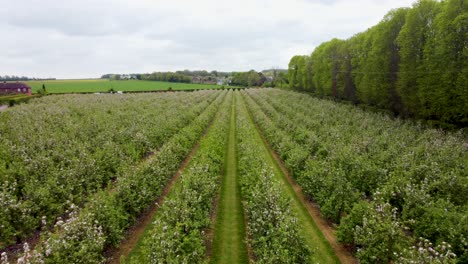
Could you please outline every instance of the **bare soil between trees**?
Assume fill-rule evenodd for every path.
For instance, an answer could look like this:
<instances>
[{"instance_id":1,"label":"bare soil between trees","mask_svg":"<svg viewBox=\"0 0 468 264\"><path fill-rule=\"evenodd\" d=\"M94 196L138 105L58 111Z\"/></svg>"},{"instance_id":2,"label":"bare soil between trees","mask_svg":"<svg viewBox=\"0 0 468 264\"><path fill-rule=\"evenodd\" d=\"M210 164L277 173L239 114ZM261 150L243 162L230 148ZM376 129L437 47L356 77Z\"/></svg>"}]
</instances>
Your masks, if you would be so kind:
<instances>
[{"instance_id":1,"label":"bare soil between trees","mask_svg":"<svg viewBox=\"0 0 468 264\"><path fill-rule=\"evenodd\" d=\"M0 253L6 253L11 264L12 263L16 263L22 252L26 243L28 244L30 250L33 250L39 241L41 232L40 230L36 230L33 235L29 237L25 240L21 242L19 242L13 245L8 246L0 250ZM1 108L0 111L2 110Z\"/></svg>"},{"instance_id":2,"label":"bare soil between trees","mask_svg":"<svg viewBox=\"0 0 468 264\"><path fill-rule=\"evenodd\" d=\"M288 183L291 187L299 200L303 205L312 219L316 226L318 228L330 245L336 256L341 263L348 264L356 264L359 262L346 247L337 241L335 234L335 230L328 221L321 216L319 206L306 197L303 192L301 186L294 181L284 163L265 137L262 131L256 122L252 118L252 113L249 111L250 118L269 153L278 167L284 175Z\"/></svg>"},{"instance_id":3,"label":"bare soil between trees","mask_svg":"<svg viewBox=\"0 0 468 264\"><path fill-rule=\"evenodd\" d=\"M105 253L106 259L106 263L111 264L116 264L120 263L120 259L122 256L126 258L136 246L157 212L160 206L168 195L180 177L181 174L188 165L199 147L202 140L206 135L213 124L218 115L214 115L216 116L212 119L195 146L193 147L191 151L182 163L176 173L167 184L159 197L154 204L144 211L132 226L127 231L124 238L121 242L118 247L110 249Z\"/></svg>"},{"instance_id":4,"label":"bare soil between trees","mask_svg":"<svg viewBox=\"0 0 468 264\"><path fill-rule=\"evenodd\" d=\"M313 202L308 199L304 194L301 187L293 180L289 172L282 161L279 156L272 148L268 142L265 138L256 123L255 125L269 151L281 170L284 174L288 182L292 187L294 191L299 199L303 204L307 210L309 214L330 245L337 256L341 263L348 264L356 264L359 262L357 260L346 247L338 242L335 233L335 229L330 225L328 221L323 218L320 213L319 206Z\"/></svg>"}]
</instances>

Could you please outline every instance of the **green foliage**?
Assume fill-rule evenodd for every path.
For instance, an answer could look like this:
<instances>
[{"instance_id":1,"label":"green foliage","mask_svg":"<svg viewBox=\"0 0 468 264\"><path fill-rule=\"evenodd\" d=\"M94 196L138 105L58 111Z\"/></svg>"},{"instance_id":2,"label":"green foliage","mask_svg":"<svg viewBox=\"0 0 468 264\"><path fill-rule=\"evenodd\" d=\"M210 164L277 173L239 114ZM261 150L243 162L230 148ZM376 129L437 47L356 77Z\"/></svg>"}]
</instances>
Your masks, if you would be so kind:
<instances>
[{"instance_id":1,"label":"green foliage","mask_svg":"<svg viewBox=\"0 0 468 264\"><path fill-rule=\"evenodd\" d=\"M37 89L36 92L36 94L41 95L47 95L48 93L46 89Z\"/></svg>"},{"instance_id":2,"label":"green foliage","mask_svg":"<svg viewBox=\"0 0 468 264\"><path fill-rule=\"evenodd\" d=\"M438 13L440 13L440 5L437 1L431 0L422 0L415 3L406 16L406 21L397 39L398 44L400 47L400 71L398 77L398 92L402 99L404 105L406 109L402 110L407 114L416 114L421 107L419 97L418 99L419 90L425 77L427 77L423 66L424 58L424 49L427 40L431 38L431 32L433 32L434 20Z\"/></svg>"},{"instance_id":3,"label":"green foliage","mask_svg":"<svg viewBox=\"0 0 468 264\"><path fill-rule=\"evenodd\" d=\"M468 116L467 78L468 72L468 46L466 45L468 36L468 2L457 0L446 1L441 3L441 11L435 18L430 38L427 39L424 49L424 59L423 68L426 72L435 73L425 77L422 81L422 84L418 92L420 102L423 107L418 113L428 119L436 119L451 123L460 123L465 124Z\"/></svg>"},{"instance_id":4,"label":"green foliage","mask_svg":"<svg viewBox=\"0 0 468 264\"><path fill-rule=\"evenodd\" d=\"M377 197L377 200L371 202L366 211L367 214L363 216L361 225L355 225L354 232L355 237L354 241L357 247L357 251L356 255L360 261L360 263L390 263L395 260L395 252L400 252L403 248L407 246L407 239L403 232L402 225L398 220L398 211L389 204Z\"/></svg>"},{"instance_id":5,"label":"green foliage","mask_svg":"<svg viewBox=\"0 0 468 264\"><path fill-rule=\"evenodd\" d=\"M344 41L335 39L319 45L310 56L295 56L290 59L289 70L290 87L297 90L307 90L321 97L333 97L392 111L397 114L432 120L464 126L468 124L468 47L467 43L468 29L468 4L462 0L437 1L433 0L420 0L411 7L392 10L375 26ZM312 79L312 84L308 83Z\"/></svg>"},{"instance_id":6,"label":"green foliage","mask_svg":"<svg viewBox=\"0 0 468 264\"><path fill-rule=\"evenodd\" d=\"M200 147L192 159L189 166L182 172L180 180L159 210L149 236L145 237L140 254L130 259L130 263L170 263L174 261L185 263L202 263L205 257L204 230L211 225L210 214L213 204L213 200L219 188L219 182L227 140L226 136L229 125L230 106L233 92L229 92L228 98L220 108L219 115L207 135L201 142Z\"/></svg>"},{"instance_id":7,"label":"green foliage","mask_svg":"<svg viewBox=\"0 0 468 264\"><path fill-rule=\"evenodd\" d=\"M355 227L363 225L363 219L369 217L370 208L369 207L369 203L366 201L360 201L355 203L352 209L349 214L342 218L340 224L339 228L337 231L337 237L338 241L347 245L354 245L355 239Z\"/></svg>"},{"instance_id":8,"label":"green foliage","mask_svg":"<svg viewBox=\"0 0 468 264\"><path fill-rule=\"evenodd\" d=\"M174 191L161 207L154 226L137 262L169 262L178 259L193 263L205 262L205 229L209 228L214 196L219 188L219 175L223 165L230 106L233 91L201 91L190 93L162 93L157 95L92 95L48 96L3 112L0 116L0 203L1 246L6 246L26 237L36 230L42 229L41 240L33 252L25 245L23 260L32 263L56 263L63 261L74 263L100 263L105 249L117 245L128 227L157 198L214 117L219 115ZM268 164L265 154L257 146L262 143L250 118L249 113L307 195L319 205L322 215L338 225L338 239L356 249L356 253L361 263L408 263L414 262L462 263L468 259L468 218L466 201L468 197L468 143L461 133L447 133L374 113L369 113L353 106L318 100L303 94L275 89L248 89L236 100L237 118L236 128L239 176L248 224L248 242L255 258L259 263L307 262L311 253L305 244L296 218L291 209L291 204ZM350 53L360 47L338 41L333 46L339 52ZM337 67L348 67L356 62L352 59ZM347 77L338 75L337 83L344 82ZM337 90L338 94L346 95L345 90Z\"/></svg>"},{"instance_id":9,"label":"green foliage","mask_svg":"<svg viewBox=\"0 0 468 264\"><path fill-rule=\"evenodd\" d=\"M150 74L146 74L142 75L142 79L144 80L157 81L169 82L180 83L191 83L193 79L189 76L183 74L170 72L154 72Z\"/></svg>"},{"instance_id":10,"label":"green foliage","mask_svg":"<svg viewBox=\"0 0 468 264\"><path fill-rule=\"evenodd\" d=\"M358 88L361 99L364 103L387 109L398 111L400 106L399 96L396 92L396 87L397 75L399 64L399 55L398 53L399 47L396 42L399 33L405 22L405 15L408 10L403 8L390 11L383 20L370 31L369 30L371 46L367 58L364 63L363 70L364 78L362 83Z\"/></svg>"},{"instance_id":11,"label":"green foliage","mask_svg":"<svg viewBox=\"0 0 468 264\"><path fill-rule=\"evenodd\" d=\"M246 91L248 104L259 127L286 164L305 193L319 205L323 215L338 224L338 239L342 242L355 247L360 261L369 263L397 261L397 255L410 250L414 243L410 234L427 239L435 245L449 244L458 261L463 261L468 255L468 246L466 242L468 221L466 202L468 190L468 163L466 139L460 134L452 134L430 129L399 120L392 120L384 115L366 112L348 105L340 105L327 101L321 101L298 93L276 90L251 90ZM447 256L446 261L450 261L453 257Z\"/></svg>"},{"instance_id":12,"label":"green foliage","mask_svg":"<svg viewBox=\"0 0 468 264\"><path fill-rule=\"evenodd\" d=\"M79 230L86 228L85 223L95 223L102 233L102 243L106 246L115 245L123 235L123 233L132 221L160 195L165 185L178 169L180 164L191 149L217 111L219 105L224 97L222 93L217 93L217 98L211 105L188 126L184 128L167 142L150 161L146 162L135 170L128 170L120 177L117 185L112 192L107 191L95 196L92 202L88 203L85 208L81 210L77 218L86 217L87 221L81 221L76 224ZM89 247L94 246L93 254L88 255L87 262L93 263L101 261L104 247L97 243L92 236L80 236L76 238L68 238L74 233L64 233L58 232L46 237L45 241L32 253L48 260L48 256L52 254L60 256L66 254L72 255L69 262L78 262L84 256L72 254L66 252L79 252L86 251ZM52 243L59 243L72 239L70 243L65 242L63 246L47 253L48 245Z\"/></svg>"},{"instance_id":13,"label":"green foliage","mask_svg":"<svg viewBox=\"0 0 468 264\"><path fill-rule=\"evenodd\" d=\"M125 230L129 225L144 209L148 207L161 192L168 179L174 174L185 157L189 152L215 113L223 97L223 93L203 91L196 96L186 94L186 103L177 102L172 111L166 111L167 114L177 116L169 118L158 113L167 123L163 130L168 136L157 135L153 129L152 135L159 139L162 146L152 145L159 148L157 154L149 160L134 168L130 167L130 163L119 168L115 168L118 176L116 184L111 190L104 190L92 196L92 188L86 192L78 192L77 198L69 195L77 192L77 188L82 186L84 182L95 188L100 188L104 181L93 185L89 183L100 179L92 173L86 178L75 177L81 184L76 184L69 178L59 186L55 186L55 180L45 182L47 187L42 189L40 183L34 182L35 186L33 194L40 198L38 189L48 190L57 188L70 190L64 192L71 201L88 201L85 206L76 216L80 219L84 218L88 220L76 223L78 230L85 230L84 223L96 223L102 233L103 245L107 247L118 243L122 237ZM58 248L56 253L60 256L69 250L75 252L86 250L93 243L92 236L80 236L62 248ZM36 248L35 254L43 255L48 260L47 245L55 241L67 241L71 233L58 232L50 235L44 235L45 242ZM166 104L159 100L159 104L167 106L185 97L168 94L158 96L163 100L167 100ZM48 207L63 204L62 211L68 208L67 204L62 200L49 205L50 200L41 198L39 201ZM38 215L44 215L53 222L54 214L64 214L58 211L45 210ZM99 246L100 250L95 251L89 261L98 261L102 257L103 247ZM192 105L191 111L177 112L177 105L189 107ZM142 103L137 107L144 107L144 97L135 95L133 99L138 99ZM129 142L139 143L138 136ZM161 120L156 120L152 114L153 122L158 122L161 127ZM125 109L131 114L131 106ZM148 98L153 103L157 98ZM82 163L79 172L85 168ZM26 215L30 218L35 216L31 214ZM104 115L108 115L108 111L103 111ZM110 129L112 133L119 130ZM149 151L144 150L142 156ZM118 142L118 137L113 139ZM125 162L124 158L119 162ZM110 178L102 178L106 181ZM102 103L98 106L103 107ZM87 194L89 198L85 199Z\"/></svg>"},{"instance_id":14,"label":"green foliage","mask_svg":"<svg viewBox=\"0 0 468 264\"><path fill-rule=\"evenodd\" d=\"M341 48L344 44L343 40L334 39L330 41L322 44L316 49L318 54L312 53L311 58L313 62L315 67L314 78L314 83L316 87L316 91L319 96L329 96L340 97L338 93L337 80L338 76L340 72L340 66L346 54L341 54Z\"/></svg>"},{"instance_id":15,"label":"green foliage","mask_svg":"<svg viewBox=\"0 0 468 264\"><path fill-rule=\"evenodd\" d=\"M297 90L301 90L305 89L302 82L303 78L303 72L305 68L304 62L306 58L306 56L294 56L291 60L288 66L288 74L289 84L290 88Z\"/></svg>"},{"instance_id":16,"label":"green foliage","mask_svg":"<svg viewBox=\"0 0 468 264\"><path fill-rule=\"evenodd\" d=\"M413 246L407 249L404 249L403 253L399 254L396 254L397 258L395 263L407 264L414 263L424 263L445 264L456 263L456 255L453 253L450 245L444 242L436 246L433 245L429 240L425 239L419 239L419 241ZM459 263L464 263L462 259Z\"/></svg>"},{"instance_id":17,"label":"green foliage","mask_svg":"<svg viewBox=\"0 0 468 264\"><path fill-rule=\"evenodd\" d=\"M257 72L253 70L252 70L248 72L238 72L234 73L231 82L231 84L239 86L250 87L261 87L266 80L266 78L261 72Z\"/></svg>"},{"instance_id":18,"label":"green foliage","mask_svg":"<svg viewBox=\"0 0 468 264\"><path fill-rule=\"evenodd\" d=\"M297 90L303 90L313 92L315 86L313 82L313 74L312 67L313 67L311 58L308 56L296 56L292 58L289 64L288 75L289 82L290 88Z\"/></svg>"},{"instance_id":19,"label":"green foliage","mask_svg":"<svg viewBox=\"0 0 468 264\"><path fill-rule=\"evenodd\" d=\"M20 94L16 95L12 95L0 96L0 105L6 105L13 106L21 103L25 103L30 101L31 99L36 98L41 96L39 95L31 95Z\"/></svg>"},{"instance_id":20,"label":"green foliage","mask_svg":"<svg viewBox=\"0 0 468 264\"><path fill-rule=\"evenodd\" d=\"M50 238L45 242L41 251L34 250L31 254L27 250L21 258L29 261L27 263L89 263L100 263L105 259L101 254L104 248L105 238L100 223L96 220L94 215L90 214L83 214L79 215L77 211L72 211L66 221L59 220L56 224L54 230L55 234L49 234Z\"/></svg>"},{"instance_id":21,"label":"green foliage","mask_svg":"<svg viewBox=\"0 0 468 264\"><path fill-rule=\"evenodd\" d=\"M256 145L261 143L255 137L255 128L249 119L245 106L240 101L242 100L236 100L237 118L236 128L239 160L238 158L239 177L242 195L245 201L245 209L248 222L248 243L253 251L257 263L304 263L308 262L311 252L304 242L304 238L301 237L297 220L291 210L290 202L283 192L279 182L274 179L272 170L268 167L265 155Z\"/></svg>"}]
</instances>

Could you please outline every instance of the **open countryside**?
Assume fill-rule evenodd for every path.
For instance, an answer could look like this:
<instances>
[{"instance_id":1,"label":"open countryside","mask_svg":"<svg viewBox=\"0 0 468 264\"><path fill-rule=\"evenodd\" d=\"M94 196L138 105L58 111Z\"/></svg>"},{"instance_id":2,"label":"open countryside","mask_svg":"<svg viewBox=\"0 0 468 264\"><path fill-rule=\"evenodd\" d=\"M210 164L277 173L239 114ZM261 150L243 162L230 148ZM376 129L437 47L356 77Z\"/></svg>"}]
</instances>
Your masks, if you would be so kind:
<instances>
[{"instance_id":1,"label":"open countryside","mask_svg":"<svg viewBox=\"0 0 468 264\"><path fill-rule=\"evenodd\" d=\"M129 6L108 0L95 1L93 8L70 2L74 12L56 0L45 0L42 5L9 3L5 5L11 16L0 16L0 32L12 37L1 42L0 84L0 264L119 263L199 263L222 264L241 263L458 264L468 263L468 3L464 0L331 1L240 1L234 5L221 2L171 1L165 4L136 0ZM34 46L34 55L20 36L48 35ZM347 30L343 21L351 28L368 25L339 39L328 36ZM37 13L53 7L61 16L37 17ZM100 27L74 23L70 18L96 22ZM381 8L385 9L378 23L369 18ZM212 70L187 70L186 64L196 69L202 63ZM44 76L70 76L66 79L33 77L39 73ZM319 43L305 35L322 35ZM15 11L21 8L27 16L19 16ZM284 68L270 65L279 60ZM61 48L48 49L57 41ZM353 7L363 13L354 17ZM258 69L232 71L238 67ZM326 34L314 26L328 28ZM161 30L168 24L171 30Z\"/></svg>"}]
</instances>

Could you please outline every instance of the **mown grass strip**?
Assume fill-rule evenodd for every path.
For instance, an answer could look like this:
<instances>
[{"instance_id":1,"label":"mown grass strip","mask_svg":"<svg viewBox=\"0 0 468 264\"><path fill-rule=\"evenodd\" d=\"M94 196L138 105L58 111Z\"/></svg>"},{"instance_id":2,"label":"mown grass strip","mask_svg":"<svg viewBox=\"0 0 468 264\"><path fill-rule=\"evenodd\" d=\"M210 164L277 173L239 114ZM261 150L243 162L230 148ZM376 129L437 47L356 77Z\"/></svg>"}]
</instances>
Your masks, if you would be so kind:
<instances>
[{"instance_id":1,"label":"mown grass strip","mask_svg":"<svg viewBox=\"0 0 468 264\"><path fill-rule=\"evenodd\" d=\"M160 207L152 222L145 232L144 236L140 239L139 246L132 251L125 263L204 263L206 259L206 244L210 243L206 236L206 232L211 222L210 216L214 206L214 199L219 190L219 185L228 137L226 135L229 128L229 118L230 110L229 105L232 92L221 107L213 124L209 131L200 143L200 147L184 171L165 201Z\"/></svg>"},{"instance_id":2,"label":"mown grass strip","mask_svg":"<svg viewBox=\"0 0 468 264\"><path fill-rule=\"evenodd\" d=\"M248 92L242 94L249 95L245 97L246 101L247 101L254 120L257 124L257 129L261 131L262 137L272 156L285 176L287 181L294 191L301 202L307 209L315 224L330 244L341 263L357 263L356 259L349 250L345 248L342 244L338 242L335 234L335 230L321 214L320 210L317 204L312 202L308 199L306 194L300 185L293 177L294 175L288 171L288 169L293 170L294 166L287 168L288 159L282 160L279 155L275 150L273 146L276 144L276 148L280 145L276 139L278 139L284 142L291 140L291 136L280 127L276 126L272 126L273 122L273 118L269 119L269 115L276 117L277 114L275 106L266 101L272 98L262 98L259 93L252 93ZM272 131L276 131L277 135L271 143L267 140L273 137L268 138ZM276 120L275 124L281 123L282 127L292 125L283 123L279 120ZM292 122L298 125L303 125L296 120ZM266 108L268 111L268 117Z\"/></svg>"},{"instance_id":3,"label":"mown grass strip","mask_svg":"<svg viewBox=\"0 0 468 264\"><path fill-rule=\"evenodd\" d=\"M96 194L84 209L71 211L69 220L58 222L53 232L46 234L43 239L42 243L31 252L25 252L22 258L34 263L102 263L105 259L103 255L105 249L117 244L122 237L125 230L145 208L152 204L161 193L166 184L175 173L184 159L199 139L205 129L216 114L220 105L224 100L226 93L221 93L211 105L189 125L181 130L178 134L174 136L162 147L160 152L149 163L135 171L129 171L129 177L119 178L115 193L104 190Z\"/></svg>"},{"instance_id":4,"label":"mown grass strip","mask_svg":"<svg viewBox=\"0 0 468 264\"><path fill-rule=\"evenodd\" d=\"M269 164L270 164L276 177L281 183L283 191L291 198L291 205L293 210L296 214L304 238L313 252L311 257L312 263L340 263L340 262L330 245L310 215L306 207L296 194L293 188L289 183L287 178L284 174L279 165L274 159L266 141L264 140L260 131L253 120L250 112L249 118L256 130L255 136L258 143L259 148L261 148L265 154Z\"/></svg>"},{"instance_id":5,"label":"mown grass strip","mask_svg":"<svg viewBox=\"0 0 468 264\"><path fill-rule=\"evenodd\" d=\"M267 158L267 154L261 146L262 142L258 140L257 131L250 119L248 111L241 99L236 102L237 114L237 139L238 161L239 178L247 221L247 240L250 250L249 255L252 260L259 263L310 263L312 254L311 250L306 244L301 234L301 227L298 223L295 214L291 209L291 200L282 189L281 183L274 174Z\"/></svg>"},{"instance_id":6,"label":"mown grass strip","mask_svg":"<svg viewBox=\"0 0 468 264\"><path fill-rule=\"evenodd\" d=\"M231 106L231 111L228 146L225 162L225 169L222 184L218 208L213 245L212 263L248 263L248 258L247 249L245 243L245 228L243 210L241 200L240 188L238 182L236 143L236 121L235 104L234 99Z\"/></svg>"},{"instance_id":7,"label":"mown grass strip","mask_svg":"<svg viewBox=\"0 0 468 264\"><path fill-rule=\"evenodd\" d=\"M215 117L206 128L200 140L193 148L190 153L181 164L181 165L174 176L166 186L157 200L158 201L145 211L136 222L133 227L131 227L126 237L115 251L110 253L110 255L105 262L112 264L123 263L132 253L139 252L140 248L142 245L142 238L149 235L149 230L151 230L153 226L155 216L160 206L171 191L178 180L183 170L189 165L192 158L199 148L201 140L206 137L207 133L216 119Z\"/></svg>"},{"instance_id":8,"label":"mown grass strip","mask_svg":"<svg viewBox=\"0 0 468 264\"><path fill-rule=\"evenodd\" d=\"M140 222L135 225L135 232L131 233L128 238L119 245L119 249L111 256L107 259L107 263L126 263L126 260L131 260L138 259L143 245L144 238L150 236L150 232L154 227L154 221L159 208L170 193L180 177L181 174L190 163L194 155L198 150L200 146L200 142L204 139L213 124L218 117L215 116L205 130L198 143L197 143L183 162L172 179L166 186L158 200L148 211L147 215L143 216Z\"/></svg>"}]
</instances>

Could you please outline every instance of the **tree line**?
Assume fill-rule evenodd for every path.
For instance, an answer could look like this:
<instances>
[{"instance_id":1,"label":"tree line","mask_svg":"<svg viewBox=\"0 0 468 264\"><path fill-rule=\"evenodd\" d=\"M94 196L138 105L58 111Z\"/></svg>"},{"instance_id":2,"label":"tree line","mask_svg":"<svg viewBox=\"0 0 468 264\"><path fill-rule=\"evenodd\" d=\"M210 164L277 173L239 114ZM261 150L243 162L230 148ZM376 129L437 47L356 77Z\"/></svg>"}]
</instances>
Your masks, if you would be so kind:
<instances>
[{"instance_id":1,"label":"tree line","mask_svg":"<svg viewBox=\"0 0 468 264\"><path fill-rule=\"evenodd\" d=\"M186 75L172 72L154 72L150 74L142 74L141 80L161 81L169 82L186 83L191 83L192 79L191 77Z\"/></svg>"},{"instance_id":2,"label":"tree line","mask_svg":"<svg viewBox=\"0 0 468 264\"><path fill-rule=\"evenodd\" d=\"M389 110L399 115L439 121L464 126L468 124L468 2L463 0L448 0L444 1L428 0L419 0L410 8L402 8L391 10L381 22L365 31L345 40L333 39L318 46L310 56L294 56L290 61L288 69L289 84L292 89L309 91L318 96L352 101L356 104L364 104Z\"/></svg>"},{"instance_id":3,"label":"tree line","mask_svg":"<svg viewBox=\"0 0 468 264\"><path fill-rule=\"evenodd\" d=\"M284 83L285 87L288 82L287 74L287 70L279 69L274 68L274 69L263 70L262 72L256 72L255 70L251 70L247 72L233 72L231 82L234 85L250 87L282 87Z\"/></svg>"},{"instance_id":4,"label":"tree line","mask_svg":"<svg viewBox=\"0 0 468 264\"><path fill-rule=\"evenodd\" d=\"M54 80L57 78L33 78L25 76L7 75L3 75L5 76L0 75L0 81L24 81L41 80Z\"/></svg>"},{"instance_id":5,"label":"tree line","mask_svg":"<svg viewBox=\"0 0 468 264\"><path fill-rule=\"evenodd\" d=\"M197 70L193 71L187 70L172 72L163 72L124 74L105 74L100 77L103 79L120 80L129 79L159 81L183 83L208 83L213 84L220 83L230 85L254 87L260 87L262 86L273 87L277 86L282 87L283 83L287 85L287 70L274 69L258 72L254 70L243 72L225 72L213 71L209 72L205 70Z\"/></svg>"},{"instance_id":6,"label":"tree line","mask_svg":"<svg viewBox=\"0 0 468 264\"><path fill-rule=\"evenodd\" d=\"M180 71L176 71L176 73L183 74L188 76L197 77L228 77L232 75L232 73L230 72L222 72L214 70L210 72L209 72L205 70L193 70L193 71L185 69L186 70Z\"/></svg>"},{"instance_id":7,"label":"tree line","mask_svg":"<svg viewBox=\"0 0 468 264\"><path fill-rule=\"evenodd\" d=\"M258 86L257 87L261 86L265 83L267 79L263 73L254 71L255 70L251 70L247 72L237 72L233 73L231 83L234 85L250 87Z\"/></svg>"}]
</instances>

